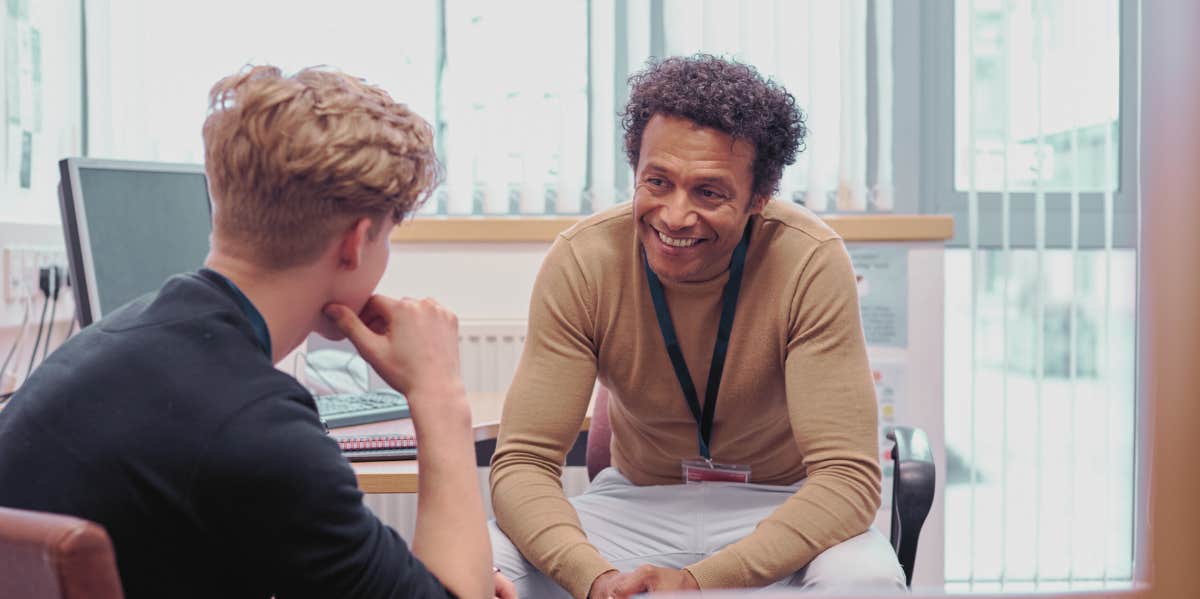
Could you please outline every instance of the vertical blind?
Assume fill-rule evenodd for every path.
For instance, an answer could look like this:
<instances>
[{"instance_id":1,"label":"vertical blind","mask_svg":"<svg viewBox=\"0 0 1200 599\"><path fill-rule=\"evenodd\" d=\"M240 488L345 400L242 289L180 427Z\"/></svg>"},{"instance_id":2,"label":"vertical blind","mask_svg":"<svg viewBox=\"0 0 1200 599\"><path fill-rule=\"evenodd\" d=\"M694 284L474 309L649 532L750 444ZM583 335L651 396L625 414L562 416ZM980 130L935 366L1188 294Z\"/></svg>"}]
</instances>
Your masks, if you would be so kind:
<instances>
[{"instance_id":1,"label":"vertical blind","mask_svg":"<svg viewBox=\"0 0 1200 599\"><path fill-rule=\"evenodd\" d=\"M208 86L247 63L274 63L289 71L313 64L329 64L377 83L434 123L447 178L424 213L459 215L582 214L628 200L631 188L618 113L627 96L626 78L653 57L707 52L748 62L789 89L808 116L807 149L784 175L780 198L805 203L817 211L887 209L892 207L890 149L887 134L890 130L890 69L875 67L890 64L891 0L851 0L835 3L812 0L591 0L526 0L518 4L468 0L419 0L395 5L349 0L337 9L344 19L329 19L326 5L318 0L244 2L216 0L192 7L166 7L150 0L89 0L89 126L91 155L125 159L199 163L203 158L200 135ZM221 31L221 44L211 44L212 31Z\"/></svg>"},{"instance_id":2,"label":"vertical blind","mask_svg":"<svg viewBox=\"0 0 1200 599\"><path fill-rule=\"evenodd\" d=\"M950 464L946 503L946 574L949 587L959 590L1027 590L1031 588L1092 588L1132 578L1134 474L1134 250L1116 248L1113 241L1114 194L1120 187L1117 164L1121 38L1118 1L1056 0L967 0L956 3L956 185L967 196L967 248L947 251L946 425ZM1070 234L1065 247L1050 249L1047 243L1047 192L1069 193ZM1081 249L1081 196L1089 192L1103 195L1102 248ZM1023 194L1033 195L1033 248L1013 247L1013 199ZM984 201L999 201L1001 244L997 249L980 245Z\"/></svg>"}]
</instances>

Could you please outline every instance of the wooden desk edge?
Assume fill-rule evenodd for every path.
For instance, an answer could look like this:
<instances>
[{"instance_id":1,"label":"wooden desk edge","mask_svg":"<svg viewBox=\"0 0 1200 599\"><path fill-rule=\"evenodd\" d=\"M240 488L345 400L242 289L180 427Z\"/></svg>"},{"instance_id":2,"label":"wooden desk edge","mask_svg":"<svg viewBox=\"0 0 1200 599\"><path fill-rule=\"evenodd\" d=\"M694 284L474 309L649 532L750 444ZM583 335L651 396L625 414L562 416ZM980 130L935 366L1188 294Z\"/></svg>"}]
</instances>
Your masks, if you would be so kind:
<instances>
[{"instance_id":1,"label":"wooden desk edge","mask_svg":"<svg viewBox=\"0 0 1200 599\"><path fill-rule=\"evenodd\" d=\"M522 242L551 243L559 233L580 221L580 217L421 217L407 221L393 230L390 237L393 242L411 243L438 242L465 243L518 243ZM883 241L901 242L910 241L944 241L954 237L954 217L947 215L884 214L833 214L821 216L846 242Z\"/></svg>"},{"instance_id":2,"label":"wooden desk edge","mask_svg":"<svg viewBox=\"0 0 1200 599\"><path fill-rule=\"evenodd\" d=\"M361 492L369 494L414 493L418 492L418 475L413 461L393 461L391 462L361 462L352 464ZM498 421L481 422L473 426L474 438L476 442L498 439L500 425ZM405 467L405 471L374 471L389 465ZM591 417L586 415L580 427L580 432L589 430Z\"/></svg>"}]
</instances>

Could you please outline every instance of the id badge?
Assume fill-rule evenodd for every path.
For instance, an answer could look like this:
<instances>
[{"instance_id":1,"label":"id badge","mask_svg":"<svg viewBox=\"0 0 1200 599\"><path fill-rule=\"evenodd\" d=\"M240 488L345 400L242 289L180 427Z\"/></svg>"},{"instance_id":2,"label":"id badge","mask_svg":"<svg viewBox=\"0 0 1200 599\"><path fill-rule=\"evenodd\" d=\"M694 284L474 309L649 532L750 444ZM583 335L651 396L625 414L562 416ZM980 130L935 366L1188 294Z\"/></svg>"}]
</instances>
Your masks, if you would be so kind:
<instances>
[{"instance_id":1,"label":"id badge","mask_svg":"<svg viewBox=\"0 0 1200 599\"><path fill-rule=\"evenodd\" d=\"M683 480L685 484L691 484L707 482L722 482L749 483L751 470L749 466L741 465L721 464L703 459L694 459L681 461Z\"/></svg>"}]
</instances>

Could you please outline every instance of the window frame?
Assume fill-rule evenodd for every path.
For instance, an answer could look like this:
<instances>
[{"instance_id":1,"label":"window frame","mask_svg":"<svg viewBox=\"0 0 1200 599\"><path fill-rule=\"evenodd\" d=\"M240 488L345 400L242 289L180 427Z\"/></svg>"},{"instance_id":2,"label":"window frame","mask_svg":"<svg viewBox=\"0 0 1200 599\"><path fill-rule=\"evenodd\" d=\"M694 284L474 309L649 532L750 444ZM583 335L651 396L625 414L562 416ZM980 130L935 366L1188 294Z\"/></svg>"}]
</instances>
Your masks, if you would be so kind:
<instances>
[{"instance_id":1,"label":"window frame","mask_svg":"<svg viewBox=\"0 0 1200 599\"><path fill-rule=\"evenodd\" d=\"M894 122L896 126L893 146L898 212L952 215L957 223L968 223L968 193L955 188L955 2L920 2L910 11L895 11L894 31L895 81ZM1138 9L1136 0L1118 0L1120 47L1118 185L1113 194L1113 248L1136 248L1138 233L1137 143L1139 106L1137 74L1139 60L1137 23ZM1071 193L1047 190L1045 197L1045 248L1071 248ZM1104 249L1104 192L1080 192L1079 197L1079 249ZM1011 202L1009 246L1013 248L1035 248L1035 192L1015 191L1009 193ZM1003 248L1001 192L979 191L977 248ZM968 247L970 230L960 225L946 247Z\"/></svg>"}]
</instances>

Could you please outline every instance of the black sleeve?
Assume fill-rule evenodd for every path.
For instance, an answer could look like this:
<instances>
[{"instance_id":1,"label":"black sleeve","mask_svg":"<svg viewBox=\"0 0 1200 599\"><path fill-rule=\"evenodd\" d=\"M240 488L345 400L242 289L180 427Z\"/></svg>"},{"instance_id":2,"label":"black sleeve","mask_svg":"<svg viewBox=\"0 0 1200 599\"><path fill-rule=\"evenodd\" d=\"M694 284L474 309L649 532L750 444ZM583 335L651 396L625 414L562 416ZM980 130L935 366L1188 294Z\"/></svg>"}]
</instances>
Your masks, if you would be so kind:
<instances>
[{"instance_id":1,"label":"black sleeve","mask_svg":"<svg viewBox=\"0 0 1200 599\"><path fill-rule=\"evenodd\" d=\"M205 526L246 564L261 571L277 599L308 597L321 598L447 597L451 595L412 553L394 530L380 522L365 506L353 472L334 441L325 434L314 411L294 398L276 396L258 399L232 417L212 440L194 486L197 510Z\"/></svg>"}]
</instances>

